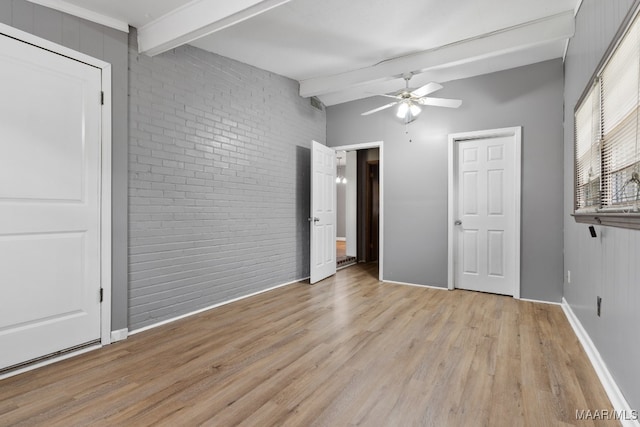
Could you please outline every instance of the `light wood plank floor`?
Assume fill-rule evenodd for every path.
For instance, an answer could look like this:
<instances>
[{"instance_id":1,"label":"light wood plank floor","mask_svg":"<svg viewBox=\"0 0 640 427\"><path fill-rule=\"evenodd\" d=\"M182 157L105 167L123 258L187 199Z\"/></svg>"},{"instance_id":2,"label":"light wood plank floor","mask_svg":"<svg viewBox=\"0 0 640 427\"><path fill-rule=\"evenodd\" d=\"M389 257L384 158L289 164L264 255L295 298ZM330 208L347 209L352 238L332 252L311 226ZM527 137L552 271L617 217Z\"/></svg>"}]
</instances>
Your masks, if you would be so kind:
<instances>
[{"instance_id":1,"label":"light wood plank floor","mask_svg":"<svg viewBox=\"0 0 640 427\"><path fill-rule=\"evenodd\" d=\"M520 301L507 297L462 291L447 291L379 283L375 266L358 265L339 271L335 277L314 285L294 284L132 336L124 341L56 364L0 381L0 425L66 426L85 425L142 425L345 426L534 426L617 425L610 423L576 422L576 409L612 409L605 393L559 306Z\"/></svg>"}]
</instances>

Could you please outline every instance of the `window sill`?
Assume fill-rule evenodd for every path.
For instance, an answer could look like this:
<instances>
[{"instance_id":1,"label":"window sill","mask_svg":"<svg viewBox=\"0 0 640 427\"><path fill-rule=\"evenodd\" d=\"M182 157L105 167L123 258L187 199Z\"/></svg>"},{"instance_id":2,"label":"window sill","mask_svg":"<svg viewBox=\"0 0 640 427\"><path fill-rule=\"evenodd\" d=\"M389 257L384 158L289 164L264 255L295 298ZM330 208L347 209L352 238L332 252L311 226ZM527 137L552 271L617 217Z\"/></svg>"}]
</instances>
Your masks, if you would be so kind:
<instances>
[{"instance_id":1,"label":"window sill","mask_svg":"<svg viewBox=\"0 0 640 427\"><path fill-rule=\"evenodd\" d=\"M616 227L620 228L640 230L640 213L612 213L594 212L582 213L573 213L572 215L577 223L583 223L597 225Z\"/></svg>"}]
</instances>

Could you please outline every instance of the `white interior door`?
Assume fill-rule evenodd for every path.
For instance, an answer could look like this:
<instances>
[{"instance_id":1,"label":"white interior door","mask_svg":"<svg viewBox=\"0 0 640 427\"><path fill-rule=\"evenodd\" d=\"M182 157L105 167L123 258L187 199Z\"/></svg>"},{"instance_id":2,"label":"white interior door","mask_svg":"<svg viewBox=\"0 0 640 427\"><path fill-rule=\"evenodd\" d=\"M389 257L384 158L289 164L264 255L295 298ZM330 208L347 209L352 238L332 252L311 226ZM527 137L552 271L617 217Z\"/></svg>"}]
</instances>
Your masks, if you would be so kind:
<instances>
[{"instance_id":1,"label":"white interior door","mask_svg":"<svg viewBox=\"0 0 640 427\"><path fill-rule=\"evenodd\" d=\"M335 242L336 230L336 154L334 149L313 141L311 155L311 192L310 245L310 283L313 284L336 273L336 246Z\"/></svg>"},{"instance_id":2,"label":"white interior door","mask_svg":"<svg viewBox=\"0 0 640 427\"><path fill-rule=\"evenodd\" d=\"M498 135L487 134L473 135L454 141L455 159L455 167L454 210L455 214L453 231L455 248L455 287L464 289L510 295L519 297L519 184L520 180L519 159L519 148L519 139L512 133Z\"/></svg>"},{"instance_id":3,"label":"white interior door","mask_svg":"<svg viewBox=\"0 0 640 427\"><path fill-rule=\"evenodd\" d=\"M0 346L0 370L56 352L100 339L100 215L101 73L99 69L0 34Z\"/></svg>"}]
</instances>

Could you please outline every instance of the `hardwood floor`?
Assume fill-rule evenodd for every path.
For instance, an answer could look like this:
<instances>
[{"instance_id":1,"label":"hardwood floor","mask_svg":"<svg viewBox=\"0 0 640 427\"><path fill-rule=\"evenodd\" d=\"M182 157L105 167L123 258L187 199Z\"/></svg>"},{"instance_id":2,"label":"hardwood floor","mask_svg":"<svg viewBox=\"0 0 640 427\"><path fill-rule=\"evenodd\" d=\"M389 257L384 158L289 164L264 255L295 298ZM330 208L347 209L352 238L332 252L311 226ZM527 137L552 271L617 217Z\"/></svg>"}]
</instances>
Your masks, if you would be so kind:
<instances>
[{"instance_id":1,"label":"hardwood floor","mask_svg":"<svg viewBox=\"0 0 640 427\"><path fill-rule=\"evenodd\" d=\"M600 421L576 422L576 410L611 409L609 400L559 306L520 301L507 297L463 291L451 291L378 283L376 267L359 264L315 285L295 284L237 302L138 334L102 349L0 381L0 425L45 425L49 426L106 425L306 426L311 425L342 426L534 426L617 425Z\"/></svg>"}]
</instances>

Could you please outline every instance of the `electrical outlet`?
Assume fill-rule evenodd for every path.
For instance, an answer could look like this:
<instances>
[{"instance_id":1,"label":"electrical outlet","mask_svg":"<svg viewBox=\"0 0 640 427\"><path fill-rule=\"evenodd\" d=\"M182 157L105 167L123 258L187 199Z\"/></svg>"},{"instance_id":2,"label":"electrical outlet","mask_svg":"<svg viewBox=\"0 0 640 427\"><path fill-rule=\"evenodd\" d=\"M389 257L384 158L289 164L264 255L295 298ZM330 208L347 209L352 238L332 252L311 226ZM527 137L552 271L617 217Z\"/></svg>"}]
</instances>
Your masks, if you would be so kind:
<instances>
[{"instance_id":1,"label":"electrical outlet","mask_svg":"<svg viewBox=\"0 0 640 427\"><path fill-rule=\"evenodd\" d=\"M599 296L597 296L597 316L600 317L601 315L601 308L602 298Z\"/></svg>"},{"instance_id":2,"label":"electrical outlet","mask_svg":"<svg viewBox=\"0 0 640 427\"><path fill-rule=\"evenodd\" d=\"M569 270L567 270L567 283L571 283L571 271Z\"/></svg>"}]
</instances>

